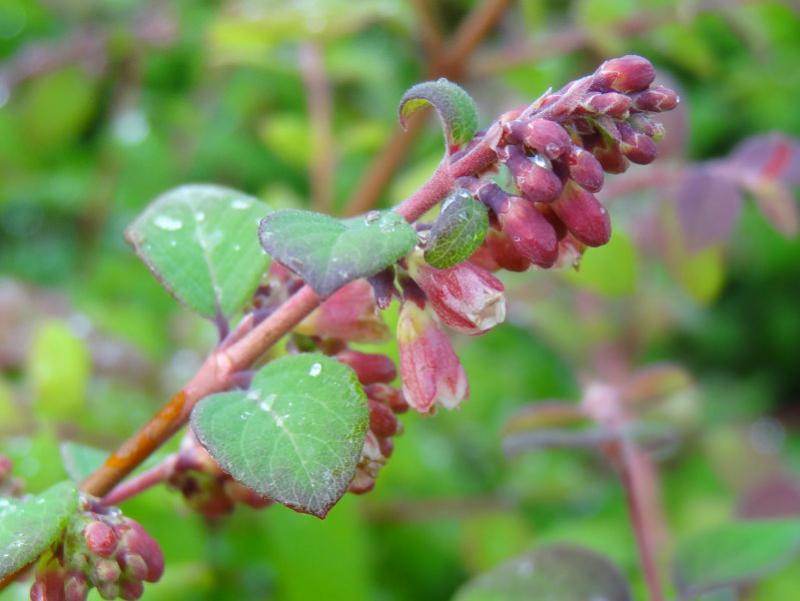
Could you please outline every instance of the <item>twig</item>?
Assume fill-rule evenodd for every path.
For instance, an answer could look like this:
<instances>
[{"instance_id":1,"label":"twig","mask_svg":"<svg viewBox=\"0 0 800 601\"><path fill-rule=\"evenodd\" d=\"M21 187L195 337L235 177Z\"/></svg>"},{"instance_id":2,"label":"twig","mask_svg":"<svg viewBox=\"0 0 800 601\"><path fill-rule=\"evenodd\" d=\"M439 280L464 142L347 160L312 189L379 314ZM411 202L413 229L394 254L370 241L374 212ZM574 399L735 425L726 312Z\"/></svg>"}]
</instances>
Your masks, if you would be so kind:
<instances>
[{"instance_id":1,"label":"twig","mask_svg":"<svg viewBox=\"0 0 800 601\"><path fill-rule=\"evenodd\" d=\"M646 499L648 497L640 452L631 442L623 437L621 441L621 459L620 466L621 478L625 492L628 508L636 539L639 557L651 601L663 601L664 597L655 555L656 547L654 537L655 533L648 515Z\"/></svg>"},{"instance_id":2,"label":"twig","mask_svg":"<svg viewBox=\"0 0 800 601\"><path fill-rule=\"evenodd\" d=\"M336 159L332 120L332 96L330 84L325 71L323 56L319 45L314 42L307 42L301 45L299 58L300 70L305 87L312 136L311 143L311 158L310 175L312 195L312 209L319 211L329 212L333 195L333 184Z\"/></svg>"},{"instance_id":3,"label":"twig","mask_svg":"<svg viewBox=\"0 0 800 601\"><path fill-rule=\"evenodd\" d=\"M103 500L103 505L117 505L126 500L166 480L170 475L177 459L177 455L171 455L152 468L138 475L123 482L108 493Z\"/></svg>"},{"instance_id":4,"label":"twig","mask_svg":"<svg viewBox=\"0 0 800 601\"><path fill-rule=\"evenodd\" d=\"M474 56L468 76L476 78L483 78L516 66L578 50L592 43L592 32L582 27L572 25L534 40L525 38L521 43L514 43L504 48ZM643 34L666 23L673 22L683 16L673 7L659 10L645 10L611 26L611 34L624 38ZM756 0L707 0L696 3L692 8L694 13L714 11L751 3Z\"/></svg>"},{"instance_id":5,"label":"twig","mask_svg":"<svg viewBox=\"0 0 800 601\"><path fill-rule=\"evenodd\" d=\"M107 494L126 476L181 428L187 421L192 409L202 398L225 389L232 375L248 367L282 337L289 332L319 304L320 300L311 288L305 285L267 318L251 329L252 320L243 320L230 338L237 341L212 352L195 375L145 426L126 441L94 472L82 484L82 491L101 497ZM498 159L491 146L494 138L491 131L467 154L451 165L446 159L423 186L395 209L410 222L415 221L446 195L456 178L482 172Z\"/></svg>"},{"instance_id":6,"label":"twig","mask_svg":"<svg viewBox=\"0 0 800 601\"><path fill-rule=\"evenodd\" d=\"M444 37L440 27L433 13L430 0L411 0L411 5L414 10L426 58L430 61L436 60L440 57L444 42Z\"/></svg>"},{"instance_id":7,"label":"twig","mask_svg":"<svg viewBox=\"0 0 800 601\"><path fill-rule=\"evenodd\" d=\"M427 111L420 111L410 119L406 130L397 129L368 168L344 210L345 214L351 216L365 212L374 206L386 186L404 159L411 145L418 135L422 132ZM430 78L445 77L459 79L471 54L480 41L491 29L502 14L509 0L485 0L470 13L453 36L441 60L430 65L429 74Z\"/></svg>"}]
</instances>

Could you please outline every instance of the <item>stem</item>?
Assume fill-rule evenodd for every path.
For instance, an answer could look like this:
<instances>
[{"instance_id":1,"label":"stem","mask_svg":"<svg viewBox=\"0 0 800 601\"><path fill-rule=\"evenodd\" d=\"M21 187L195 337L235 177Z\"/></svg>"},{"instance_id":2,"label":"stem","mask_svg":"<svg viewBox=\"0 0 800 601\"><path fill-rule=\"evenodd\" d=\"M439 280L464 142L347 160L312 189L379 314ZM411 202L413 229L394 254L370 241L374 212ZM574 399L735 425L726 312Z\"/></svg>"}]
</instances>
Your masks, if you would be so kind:
<instances>
[{"instance_id":1,"label":"stem","mask_svg":"<svg viewBox=\"0 0 800 601\"><path fill-rule=\"evenodd\" d=\"M404 159L412 143L424 129L425 117L429 111L420 110L409 119L406 130L397 129L370 165L365 175L358 184L343 214L349 216L357 215L367 211L375 205L384 189ZM428 73L431 78L445 77L459 81L474 50L502 15L509 0L485 0L467 16L454 34L444 51L444 55L429 63Z\"/></svg>"},{"instance_id":2,"label":"stem","mask_svg":"<svg viewBox=\"0 0 800 601\"><path fill-rule=\"evenodd\" d=\"M331 206L335 165L334 138L332 130L332 94L330 84L325 72L323 57L320 47L311 41L300 46L300 70L306 90L309 118L313 135L311 142L311 158L310 175L312 194L312 209L319 211L329 211Z\"/></svg>"},{"instance_id":3,"label":"stem","mask_svg":"<svg viewBox=\"0 0 800 601\"><path fill-rule=\"evenodd\" d=\"M202 398L227 388L232 375L248 367L319 305L320 299L310 287L305 285L273 313L253 327L253 320L245 319L221 346L211 353L195 375L145 426L126 441L94 472L82 484L82 490L95 496L104 497L126 476L171 437L187 422L192 409ZM481 172L493 164L497 157L491 147L493 136L487 133L482 142L452 165L445 159L425 184L395 209L411 223L419 218L447 194L456 178Z\"/></svg>"},{"instance_id":4,"label":"stem","mask_svg":"<svg viewBox=\"0 0 800 601\"><path fill-rule=\"evenodd\" d=\"M645 497L647 496L644 490L645 484L640 463L639 451L635 448L631 442L623 438L621 442L621 477L626 496L628 508L636 539L640 562L643 570L649 595L650 601L663 601L664 598L655 555L655 541L652 534L646 509Z\"/></svg>"},{"instance_id":5,"label":"stem","mask_svg":"<svg viewBox=\"0 0 800 601\"><path fill-rule=\"evenodd\" d=\"M126 500L166 480L171 474L177 459L177 455L171 455L159 464L144 472L121 483L108 493L103 499L103 504L108 505L117 505Z\"/></svg>"}]
</instances>

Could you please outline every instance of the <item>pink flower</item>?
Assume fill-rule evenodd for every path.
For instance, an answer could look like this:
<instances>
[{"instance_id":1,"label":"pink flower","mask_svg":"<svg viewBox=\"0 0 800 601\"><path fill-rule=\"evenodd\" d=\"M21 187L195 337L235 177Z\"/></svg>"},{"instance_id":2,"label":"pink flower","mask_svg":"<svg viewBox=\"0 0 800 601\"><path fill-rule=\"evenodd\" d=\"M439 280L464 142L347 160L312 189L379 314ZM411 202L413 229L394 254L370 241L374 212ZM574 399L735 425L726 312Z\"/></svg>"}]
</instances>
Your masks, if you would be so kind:
<instances>
[{"instance_id":1,"label":"pink flower","mask_svg":"<svg viewBox=\"0 0 800 601\"><path fill-rule=\"evenodd\" d=\"M464 399L468 397L468 385L465 373L446 334L438 327L432 316L411 301L403 302L398 320L397 335L400 358L400 370L404 395L407 402L419 412L429 413L437 403L448 409L454 408Z\"/></svg>"},{"instance_id":2,"label":"pink flower","mask_svg":"<svg viewBox=\"0 0 800 601\"><path fill-rule=\"evenodd\" d=\"M389 338L389 331L378 310L371 287L366 280L357 280L341 288L328 298L295 329L300 334L325 338L335 338L358 342L383 342Z\"/></svg>"},{"instance_id":3,"label":"pink flower","mask_svg":"<svg viewBox=\"0 0 800 601\"><path fill-rule=\"evenodd\" d=\"M447 269L436 269L427 264L418 254L410 258L410 274L425 293L432 307L438 316L446 325L462 333L473 335L484 333L505 319L506 309L503 284L488 271L470 262L464 262Z\"/></svg>"}]
</instances>

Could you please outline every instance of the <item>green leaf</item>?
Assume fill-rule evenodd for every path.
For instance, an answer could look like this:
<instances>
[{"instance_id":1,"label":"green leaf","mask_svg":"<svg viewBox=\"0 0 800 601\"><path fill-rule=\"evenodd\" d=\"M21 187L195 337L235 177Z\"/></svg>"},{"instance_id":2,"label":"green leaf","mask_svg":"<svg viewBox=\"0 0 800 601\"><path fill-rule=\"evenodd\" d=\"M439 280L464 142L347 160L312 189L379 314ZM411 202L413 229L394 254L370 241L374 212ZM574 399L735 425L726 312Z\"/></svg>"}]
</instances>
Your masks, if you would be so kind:
<instances>
[{"instance_id":1,"label":"green leaf","mask_svg":"<svg viewBox=\"0 0 800 601\"><path fill-rule=\"evenodd\" d=\"M395 211L373 211L363 216L345 220L338 220L315 212L292 209L274 211L262 221L259 233L262 246L271 256L300 275L320 297L327 297L341 287L351 281L376 274L406 255L416 245L416 234L413 228Z\"/></svg>"},{"instance_id":2,"label":"green leaf","mask_svg":"<svg viewBox=\"0 0 800 601\"><path fill-rule=\"evenodd\" d=\"M32 562L57 539L67 524L69 519L78 510L78 496L76 486L70 482L61 482L42 493L22 500L0 498L0 578L12 574Z\"/></svg>"},{"instance_id":3,"label":"green leaf","mask_svg":"<svg viewBox=\"0 0 800 601\"><path fill-rule=\"evenodd\" d=\"M221 393L203 399L192 413L192 426L200 441L223 468L241 482L258 492L293 508L322 518L345 492L354 474L364 443L368 422L368 414L364 394L353 371L342 363L320 354L301 354L285 356L261 368L253 378L250 390Z\"/></svg>"},{"instance_id":4,"label":"green leaf","mask_svg":"<svg viewBox=\"0 0 800 601\"><path fill-rule=\"evenodd\" d=\"M433 81L423 82L412 87L402 96L399 107L399 116L401 125L405 128L408 117L422 107L429 104L436 110L443 127L448 145L460 145L465 143L473 137L478 127L478 117L475 102L465 90L456 84L444 78Z\"/></svg>"},{"instance_id":5,"label":"green leaf","mask_svg":"<svg viewBox=\"0 0 800 601\"><path fill-rule=\"evenodd\" d=\"M574 545L553 545L540 548L504 563L489 572L479 576L461 588L454 597L455 601L593 601L599 599L619 601L630 601L632 597L628 585L616 567L604 557L592 551Z\"/></svg>"},{"instance_id":6,"label":"green leaf","mask_svg":"<svg viewBox=\"0 0 800 601\"><path fill-rule=\"evenodd\" d=\"M485 237L489 227L488 212L483 203L475 200L469 192L460 188L452 193L443 205L442 212L433 224L424 255L426 262L439 269L446 269L466 260L478 249Z\"/></svg>"},{"instance_id":7,"label":"green leaf","mask_svg":"<svg viewBox=\"0 0 800 601\"><path fill-rule=\"evenodd\" d=\"M786 565L800 551L800 520L761 520L727 524L693 535L679 545L675 556L674 575L677 587L685 598L690 598L712 590L753 581L773 572Z\"/></svg>"},{"instance_id":8,"label":"green leaf","mask_svg":"<svg viewBox=\"0 0 800 601\"><path fill-rule=\"evenodd\" d=\"M27 364L27 376L34 393L35 405L40 414L51 419L72 419L85 408L87 390L91 369L91 360L89 352L83 340L74 335L67 325L61 321L54 320L44 322L36 329L29 353Z\"/></svg>"},{"instance_id":9,"label":"green leaf","mask_svg":"<svg viewBox=\"0 0 800 601\"><path fill-rule=\"evenodd\" d=\"M271 210L265 203L234 190L214 185L186 185L171 190L158 197L127 229L126 236L146 265L173 296L205 317L212 318L218 315L229 317L242 308L251 296L268 265L269 260L257 243L257 223Z\"/></svg>"}]
</instances>

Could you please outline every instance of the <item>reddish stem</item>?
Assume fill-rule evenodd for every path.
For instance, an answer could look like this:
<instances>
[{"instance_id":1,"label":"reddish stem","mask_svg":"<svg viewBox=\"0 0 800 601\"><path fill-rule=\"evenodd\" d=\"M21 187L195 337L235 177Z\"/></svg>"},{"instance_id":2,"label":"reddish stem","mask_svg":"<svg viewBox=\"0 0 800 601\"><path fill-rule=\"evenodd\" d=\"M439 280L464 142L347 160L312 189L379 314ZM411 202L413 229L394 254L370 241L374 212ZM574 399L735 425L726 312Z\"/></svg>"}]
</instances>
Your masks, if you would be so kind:
<instances>
[{"instance_id":1,"label":"reddish stem","mask_svg":"<svg viewBox=\"0 0 800 601\"><path fill-rule=\"evenodd\" d=\"M645 484L639 464L638 451L631 442L623 438L621 442L621 460L620 473L630 516L636 539L639 556L649 595L650 601L663 601L664 597L656 559L656 547L654 538L652 534L645 504Z\"/></svg>"},{"instance_id":2,"label":"reddish stem","mask_svg":"<svg viewBox=\"0 0 800 601\"><path fill-rule=\"evenodd\" d=\"M103 505L117 505L126 500L166 480L172 472L178 455L171 455L154 467L139 474L123 482L110 491L103 499Z\"/></svg>"}]
</instances>

